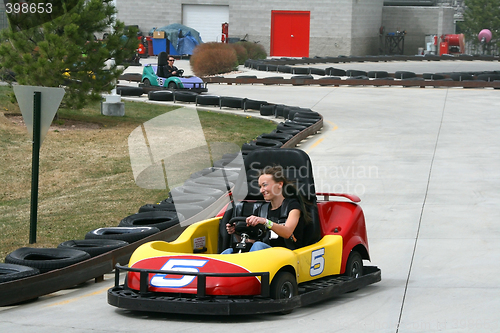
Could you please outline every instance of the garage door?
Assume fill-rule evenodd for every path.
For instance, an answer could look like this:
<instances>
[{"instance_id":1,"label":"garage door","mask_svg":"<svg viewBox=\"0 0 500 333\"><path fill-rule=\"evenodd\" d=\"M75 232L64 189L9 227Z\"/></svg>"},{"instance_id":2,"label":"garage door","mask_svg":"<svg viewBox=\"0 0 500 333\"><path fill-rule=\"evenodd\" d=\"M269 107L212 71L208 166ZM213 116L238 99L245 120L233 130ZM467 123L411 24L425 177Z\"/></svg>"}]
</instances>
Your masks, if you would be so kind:
<instances>
[{"instance_id":1,"label":"garage door","mask_svg":"<svg viewBox=\"0 0 500 333\"><path fill-rule=\"evenodd\" d=\"M219 42L221 40L222 30L222 24L226 22L229 23L229 6L213 5L183 5L183 19L182 24L192 28L199 32L203 42L211 42L215 41Z\"/></svg>"}]
</instances>

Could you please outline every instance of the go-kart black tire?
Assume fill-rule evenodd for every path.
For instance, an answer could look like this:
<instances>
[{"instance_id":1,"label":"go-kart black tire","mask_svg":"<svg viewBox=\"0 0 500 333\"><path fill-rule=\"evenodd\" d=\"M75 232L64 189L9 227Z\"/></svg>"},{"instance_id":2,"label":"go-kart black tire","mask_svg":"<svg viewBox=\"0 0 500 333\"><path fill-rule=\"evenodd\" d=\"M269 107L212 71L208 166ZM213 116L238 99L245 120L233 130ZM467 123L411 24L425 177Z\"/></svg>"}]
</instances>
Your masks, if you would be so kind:
<instances>
[{"instance_id":1,"label":"go-kart black tire","mask_svg":"<svg viewBox=\"0 0 500 333\"><path fill-rule=\"evenodd\" d=\"M19 279L39 274L41 272L36 268L23 265L4 263L0 263L0 283L2 283Z\"/></svg>"},{"instance_id":2,"label":"go-kart black tire","mask_svg":"<svg viewBox=\"0 0 500 333\"><path fill-rule=\"evenodd\" d=\"M288 299L298 295L298 288L295 276L291 273L286 271L281 271L276 274L271 283L270 288L270 294L271 298L276 300L283 299ZM280 312L283 314L287 314L293 311L291 310Z\"/></svg>"},{"instance_id":3,"label":"go-kart black tire","mask_svg":"<svg viewBox=\"0 0 500 333\"><path fill-rule=\"evenodd\" d=\"M356 251L351 251L348 258L344 275L349 277L358 278L362 276L363 274L363 263L361 255Z\"/></svg>"},{"instance_id":4,"label":"go-kart black tire","mask_svg":"<svg viewBox=\"0 0 500 333\"><path fill-rule=\"evenodd\" d=\"M128 245L129 243L125 241L120 240L108 239L86 239L82 240L72 240L66 241L58 245L58 248L66 248L80 250L88 253L92 257L94 257L118 248Z\"/></svg>"},{"instance_id":5,"label":"go-kart black tire","mask_svg":"<svg viewBox=\"0 0 500 333\"><path fill-rule=\"evenodd\" d=\"M160 230L155 227L107 227L105 228L100 228L90 231L85 235L85 239L111 239L122 240L127 242L132 243L141 239L159 232Z\"/></svg>"},{"instance_id":6,"label":"go-kart black tire","mask_svg":"<svg viewBox=\"0 0 500 333\"><path fill-rule=\"evenodd\" d=\"M160 101L172 101L174 100L174 96L172 91L166 90L159 90L157 91L150 91L148 94L148 98L149 100Z\"/></svg>"},{"instance_id":7,"label":"go-kart black tire","mask_svg":"<svg viewBox=\"0 0 500 333\"><path fill-rule=\"evenodd\" d=\"M121 227L136 227L141 226L156 227L161 231L180 223L180 219L183 219L183 216L179 216L178 212L168 211L153 211L147 212L137 213L126 217L121 220L118 226Z\"/></svg>"},{"instance_id":8,"label":"go-kart black tire","mask_svg":"<svg viewBox=\"0 0 500 333\"><path fill-rule=\"evenodd\" d=\"M5 259L6 263L21 265L37 268L42 273L57 269L63 268L88 259L92 257L86 252L73 249L49 248L34 248L24 247L16 250L7 255Z\"/></svg>"},{"instance_id":9,"label":"go-kart black tire","mask_svg":"<svg viewBox=\"0 0 500 333\"><path fill-rule=\"evenodd\" d=\"M143 84L144 87L151 87L151 83L149 79L145 78L147 79L144 79Z\"/></svg>"},{"instance_id":10,"label":"go-kart black tire","mask_svg":"<svg viewBox=\"0 0 500 333\"><path fill-rule=\"evenodd\" d=\"M166 88L174 90L177 89L177 84L174 82L169 82L168 85L168 87Z\"/></svg>"},{"instance_id":11,"label":"go-kart black tire","mask_svg":"<svg viewBox=\"0 0 500 333\"><path fill-rule=\"evenodd\" d=\"M121 95L122 96L140 96L144 93L142 88L140 87L122 86L118 86L116 89L117 94Z\"/></svg>"}]
</instances>

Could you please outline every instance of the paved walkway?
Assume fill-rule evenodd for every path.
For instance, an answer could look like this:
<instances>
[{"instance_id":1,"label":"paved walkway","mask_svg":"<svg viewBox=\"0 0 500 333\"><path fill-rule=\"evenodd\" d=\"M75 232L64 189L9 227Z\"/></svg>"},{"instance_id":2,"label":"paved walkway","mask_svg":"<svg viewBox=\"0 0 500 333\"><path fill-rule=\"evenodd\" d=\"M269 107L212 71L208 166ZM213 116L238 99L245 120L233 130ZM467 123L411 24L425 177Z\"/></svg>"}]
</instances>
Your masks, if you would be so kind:
<instances>
[{"instance_id":1,"label":"paved walkway","mask_svg":"<svg viewBox=\"0 0 500 333\"><path fill-rule=\"evenodd\" d=\"M0 309L0 332L132 332L147 331L220 332L241 331L264 332L428 332L500 332L500 269L496 264L500 247L500 146L500 91L491 89L436 88L346 87L231 85L209 85L209 94L244 97L311 108L325 116L325 126L322 132L302 143L300 148L308 152L312 159L318 191L347 192L360 195L366 218L372 263L382 268L382 282L323 303L299 309L286 316L269 315L222 318L132 313L109 306L106 301L106 289L114 283L110 274L103 283L85 285L43 297L32 303ZM499 63L488 63L488 70L499 70ZM405 70L399 62L392 71ZM438 72L442 69L428 67L426 72ZM464 62L460 66L475 66L474 62ZM373 63L372 70L386 70ZM349 64L351 69L362 69L355 64ZM444 66L442 62L428 65Z\"/></svg>"}]
</instances>

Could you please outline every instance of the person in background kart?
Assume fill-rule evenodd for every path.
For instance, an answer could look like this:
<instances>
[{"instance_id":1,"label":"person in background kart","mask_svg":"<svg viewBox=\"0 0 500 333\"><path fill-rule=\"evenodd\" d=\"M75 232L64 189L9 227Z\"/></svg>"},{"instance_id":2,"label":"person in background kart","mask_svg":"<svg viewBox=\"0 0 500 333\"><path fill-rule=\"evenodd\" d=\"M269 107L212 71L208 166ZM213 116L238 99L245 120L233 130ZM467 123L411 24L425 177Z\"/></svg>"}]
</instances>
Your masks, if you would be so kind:
<instances>
[{"instance_id":1,"label":"person in background kart","mask_svg":"<svg viewBox=\"0 0 500 333\"><path fill-rule=\"evenodd\" d=\"M270 230L271 234L269 244L261 241L247 240L253 243L249 251L251 252L260 250L271 247L285 247L293 250L303 246L303 234L305 224L310 222L310 218L306 213L303 199L298 192L295 186L288 181L284 175L282 166L273 166L261 170L258 180L260 191L267 202L261 206L258 216L252 215L246 218L246 222L248 226L255 226L259 224L263 224ZM226 224L226 229L229 235L235 234L235 226L230 224ZM233 253L233 248L228 248L221 253L228 254ZM241 240L240 235L235 235L237 240Z\"/></svg>"},{"instance_id":2,"label":"person in background kart","mask_svg":"<svg viewBox=\"0 0 500 333\"><path fill-rule=\"evenodd\" d=\"M167 78L173 76L180 76L181 74L181 70L180 70L175 66L174 65L175 60L171 55L170 57L169 55L167 64L164 69L164 72Z\"/></svg>"}]
</instances>

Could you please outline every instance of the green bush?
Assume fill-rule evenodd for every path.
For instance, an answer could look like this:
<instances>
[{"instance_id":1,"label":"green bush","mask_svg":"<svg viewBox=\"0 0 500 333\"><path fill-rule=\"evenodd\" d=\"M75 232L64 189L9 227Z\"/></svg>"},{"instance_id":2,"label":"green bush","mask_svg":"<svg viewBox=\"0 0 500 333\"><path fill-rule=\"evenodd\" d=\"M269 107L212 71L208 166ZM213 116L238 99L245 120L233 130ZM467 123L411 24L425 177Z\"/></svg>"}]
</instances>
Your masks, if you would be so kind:
<instances>
[{"instance_id":1,"label":"green bush","mask_svg":"<svg viewBox=\"0 0 500 333\"><path fill-rule=\"evenodd\" d=\"M193 71L196 76L216 75L229 72L237 68L238 64L237 55L235 49L228 44L210 42L212 43L204 43L197 46L194 50L190 60L190 64Z\"/></svg>"},{"instance_id":2,"label":"green bush","mask_svg":"<svg viewBox=\"0 0 500 333\"><path fill-rule=\"evenodd\" d=\"M236 52L237 60L239 65L243 65L248 58L248 54L246 48L240 43L231 43L233 44L229 44L235 51Z\"/></svg>"},{"instance_id":3,"label":"green bush","mask_svg":"<svg viewBox=\"0 0 500 333\"><path fill-rule=\"evenodd\" d=\"M255 43L251 42L238 42L237 45L241 45L246 49L247 53L248 59L255 59L253 60L262 59L266 59L267 55L267 54L263 46L260 44Z\"/></svg>"}]
</instances>

